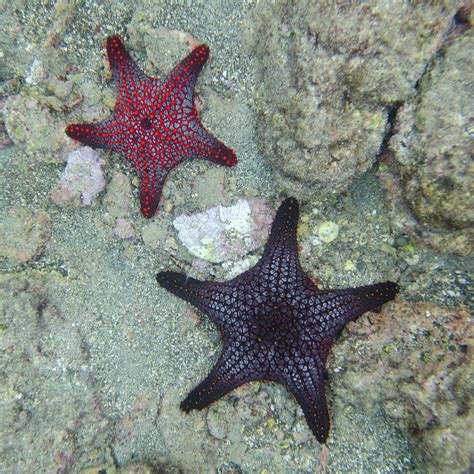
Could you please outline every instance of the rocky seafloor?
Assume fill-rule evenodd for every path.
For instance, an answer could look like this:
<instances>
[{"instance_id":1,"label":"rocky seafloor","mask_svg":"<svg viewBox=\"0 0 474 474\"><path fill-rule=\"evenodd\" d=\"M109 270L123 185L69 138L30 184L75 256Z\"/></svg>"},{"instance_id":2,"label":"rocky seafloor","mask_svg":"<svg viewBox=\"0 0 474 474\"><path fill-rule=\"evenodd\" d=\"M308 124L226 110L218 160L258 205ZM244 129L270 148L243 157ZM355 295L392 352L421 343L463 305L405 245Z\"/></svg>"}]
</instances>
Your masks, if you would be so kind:
<instances>
[{"instance_id":1,"label":"rocky seafloor","mask_svg":"<svg viewBox=\"0 0 474 474\"><path fill-rule=\"evenodd\" d=\"M472 10L466 1L418 2L394 9L393 2L346 3L218 1L205 2L90 2L0 2L0 269L1 340L0 472L233 472L470 472L474 464L472 283L473 201L473 59ZM327 388L332 424L329 442L323 447L313 437L297 404L283 387L264 383L247 384L203 411L184 414L178 405L214 364L220 349L219 335L205 317L156 285L155 273L172 268L199 278L224 280L243 272L259 259L276 207L288 195L298 196L302 206L298 234L302 267L324 287L341 288L388 280L400 282L401 294L378 313L367 313L346 328L329 357ZM154 77L169 72L196 41L209 43L212 59L198 79L202 123L237 152L238 165L230 170L205 162L186 162L170 174L157 215L147 221L139 212L138 179L119 155L77 145L63 133L68 122L101 120L111 114L116 96L103 46L108 34L120 34L143 69Z\"/></svg>"}]
</instances>

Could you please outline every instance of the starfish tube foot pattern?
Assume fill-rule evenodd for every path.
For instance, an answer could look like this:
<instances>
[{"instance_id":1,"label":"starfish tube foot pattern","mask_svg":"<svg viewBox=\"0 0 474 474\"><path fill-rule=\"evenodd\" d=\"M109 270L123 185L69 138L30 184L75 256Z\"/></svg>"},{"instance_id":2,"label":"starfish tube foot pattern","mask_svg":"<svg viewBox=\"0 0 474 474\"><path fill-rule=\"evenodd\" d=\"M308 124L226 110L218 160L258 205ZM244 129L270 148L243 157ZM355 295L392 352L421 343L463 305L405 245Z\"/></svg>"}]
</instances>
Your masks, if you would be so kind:
<instances>
[{"instance_id":1,"label":"starfish tube foot pattern","mask_svg":"<svg viewBox=\"0 0 474 474\"><path fill-rule=\"evenodd\" d=\"M235 152L226 146L205 129L199 119L194 103L194 91L197 78L209 56L209 48L205 45L198 46L187 55L172 71L167 77L160 79L147 76L131 57L120 38L116 36L109 36L106 45L107 56L118 94L112 117L97 123L71 124L66 127L66 135L90 147L107 149L120 154L137 170L140 177L140 201L142 214L148 218L155 214L159 203L163 186L169 171L184 161L190 159L204 159L229 167L237 163Z\"/></svg>"},{"instance_id":2,"label":"starfish tube foot pattern","mask_svg":"<svg viewBox=\"0 0 474 474\"><path fill-rule=\"evenodd\" d=\"M299 215L299 205L295 198L288 198L280 205L270 235L262 256L254 267L227 282L202 281L174 272L162 272L157 275L157 281L164 288L207 314L220 331L222 339L222 353L207 378L192 391L180 405L185 412L204 408L239 386L250 381L268 381L283 384L293 395L301 407L310 428L320 443L324 443L328 436L330 424L324 385L324 370L327 357L334 341L347 323L395 298L399 289L397 283L389 282L348 289L320 289L303 271L299 262L297 246L297 226Z\"/></svg>"}]
</instances>

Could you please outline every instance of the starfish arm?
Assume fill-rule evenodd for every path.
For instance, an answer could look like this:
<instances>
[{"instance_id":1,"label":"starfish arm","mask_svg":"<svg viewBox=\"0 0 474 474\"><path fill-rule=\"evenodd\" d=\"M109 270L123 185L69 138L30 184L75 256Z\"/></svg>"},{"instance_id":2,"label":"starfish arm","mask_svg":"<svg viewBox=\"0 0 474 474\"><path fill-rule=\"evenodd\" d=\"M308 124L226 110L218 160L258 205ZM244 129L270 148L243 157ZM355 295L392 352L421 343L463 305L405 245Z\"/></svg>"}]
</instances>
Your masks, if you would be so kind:
<instances>
[{"instance_id":1,"label":"starfish arm","mask_svg":"<svg viewBox=\"0 0 474 474\"><path fill-rule=\"evenodd\" d=\"M286 372L281 381L291 392L302 409L307 422L313 433L321 444L325 443L328 436L330 422L325 393L324 380L323 374L324 370L323 362L317 358L308 363L302 363L293 367L290 371Z\"/></svg>"},{"instance_id":2,"label":"starfish arm","mask_svg":"<svg viewBox=\"0 0 474 474\"><path fill-rule=\"evenodd\" d=\"M315 305L312 310L319 314L319 326L325 334L324 341L321 346L322 356L325 361L334 342L339 336L346 325L350 321L354 321L367 311L374 310L390 300L394 299L399 289L397 284L390 282L376 284L357 288L351 288L335 290L327 290L319 291Z\"/></svg>"},{"instance_id":3,"label":"starfish arm","mask_svg":"<svg viewBox=\"0 0 474 474\"><path fill-rule=\"evenodd\" d=\"M266 256L274 252L275 248L284 248L286 252L297 257L297 243L296 239L297 227L299 216L299 208L298 201L294 198L291 197L284 200L280 206L273 222L269 238L265 247L264 256Z\"/></svg>"},{"instance_id":4,"label":"starfish arm","mask_svg":"<svg viewBox=\"0 0 474 474\"><path fill-rule=\"evenodd\" d=\"M93 148L110 149L117 152L121 151L120 147L115 145L111 137L113 133L113 126L114 122L113 119L108 119L102 122L94 123L72 124L68 125L65 131L69 137Z\"/></svg>"},{"instance_id":5,"label":"starfish arm","mask_svg":"<svg viewBox=\"0 0 474 474\"><path fill-rule=\"evenodd\" d=\"M148 76L141 70L137 64L131 57L121 39L117 36L108 36L106 44L106 50L110 68L120 96L129 99L134 96L136 97L143 88L145 82L149 80Z\"/></svg>"},{"instance_id":6,"label":"starfish arm","mask_svg":"<svg viewBox=\"0 0 474 474\"><path fill-rule=\"evenodd\" d=\"M216 364L205 380L192 390L186 398L181 404L181 409L187 413L194 409L201 410L238 387L248 382L257 380L246 367L241 351L234 347L230 346L224 350Z\"/></svg>"},{"instance_id":7,"label":"starfish arm","mask_svg":"<svg viewBox=\"0 0 474 474\"><path fill-rule=\"evenodd\" d=\"M174 94L178 100L192 104L193 104L194 93L194 89L198 76L207 60L209 56L209 50L208 46L203 44L193 49L171 72L166 78L163 88L163 90Z\"/></svg>"},{"instance_id":8,"label":"starfish arm","mask_svg":"<svg viewBox=\"0 0 474 474\"><path fill-rule=\"evenodd\" d=\"M287 198L281 205L278 210L271 229L270 235L261 258L255 267L251 270L258 280L263 280L275 289L286 293L289 288L293 286L303 287L308 285L309 279L304 273L299 262L297 246L297 224L299 216L299 208L297 200L293 198Z\"/></svg>"},{"instance_id":9,"label":"starfish arm","mask_svg":"<svg viewBox=\"0 0 474 474\"><path fill-rule=\"evenodd\" d=\"M221 165L229 167L235 166L237 162L235 151L228 147L223 143L216 139L216 137L203 128L202 124L200 124L199 129L191 133L193 140L191 142L196 151L195 158L204 159L215 163Z\"/></svg>"},{"instance_id":10,"label":"starfish arm","mask_svg":"<svg viewBox=\"0 0 474 474\"><path fill-rule=\"evenodd\" d=\"M234 301L233 290L231 286L223 283L201 281L176 272L167 271L158 273L156 279L161 286L177 296L187 301L200 310L208 314L211 320L220 328L229 323L230 314L230 310Z\"/></svg>"},{"instance_id":11,"label":"starfish arm","mask_svg":"<svg viewBox=\"0 0 474 474\"><path fill-rule=\"evenodd\" d=\"M142 215L146 218L150 218L154 216L158 207L162 193L163 187L168 173L163 173L159 176L153 175L151 177L147 174L141 171L140 190L140 204Z\"/></svg>"},{"instance_id":12,"label":"starfish arm","mask_svg":"<svg viewBox=\"0 0 474 474\"><path fill-rule=\"evenodd\" d=\"M350 288L342 290L334 290L331 292L342 294L344 297L344 310L348 312L348 319L352 321L355 320L367 311L371 311L377 309L385 303L394 299L399 290L398 284L389 281L389 282L380 283L356 288Z\"/></svg>"}]
</instances>

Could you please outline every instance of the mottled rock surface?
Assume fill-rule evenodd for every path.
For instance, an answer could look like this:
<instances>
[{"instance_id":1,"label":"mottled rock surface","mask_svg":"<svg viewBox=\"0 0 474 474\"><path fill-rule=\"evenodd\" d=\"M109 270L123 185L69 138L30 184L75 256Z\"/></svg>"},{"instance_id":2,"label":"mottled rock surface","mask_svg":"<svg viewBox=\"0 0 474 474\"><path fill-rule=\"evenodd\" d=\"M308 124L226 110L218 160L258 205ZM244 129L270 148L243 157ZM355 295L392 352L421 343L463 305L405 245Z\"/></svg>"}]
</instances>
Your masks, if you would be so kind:
<instances>
[{"instance_id":1,"label":"mottled rock surface","mask_svg":"<svg viewBox=\"0 0 474 474\"><path fill-rule=\"evenodd\" d=\"M127 216L129 211L131 199L131 186L129 178L123 173L119 172L115 172L112 176L110 183L108 183L106 193L103 201L108 213L115 218Z\"/></svg>"},{"instance_id":2,"label":"mottled rock surface","mask_svg":"<svg viewBox=\"0 0 474 474\"><path fill-rule=\"evenodd\" d=\"M473 134L472 125L474 121L474 62L471 54L474 47L474 35L469 31L441 50L428 74L422 80L418 99L407 103L399 112L396 126L397 132L390 141L390 148L393 152L398 170L400 192L411 210L427 231L438 231L438 235L428 235L428 239L438 250L465 253L472 249L472 239L474 235L474 189ZM390 198L391 203L397 202Z\"/></svg>"},{"instance_id":3,"label":"mottled rock surface","mask_svg":"<svg viewBox=\"0 0 474 474\"><path fill-rule=\"evenodd\" d=\"M7 133L13 142L21 148L30 156L40 161L46 161L61 162L65 160L63 150L73 150L74 144L65 136L63 122L57 118L52 105L47 103L46 99L28 97L20 95L15 95L8 98L4 106L4 120Z\"/></svg>"},{"instance_id":4,"label":"mottled rock surface","mask_svg":"<svg viewBox=\"0 0 474 474\"><path fill-rule=\"evenodd\" d=\"M17 264L22 264L40 255L49 239L51 232L51 219L47 213L39 209L32 211L30 209L22 207L14 207L3 215L0 224L0 259L6 258Z\"/></svg>"},{"instance_id":5,"label":"mottled rock surface","mask_svg":"<svg viewBox=\"0 0 474 474\"><path fill-rule=\"evenodd\" d=\"M133 224L129 221L123 218L117 218L116 221L115 226L113 231L115 235L121 239L132 240L135 238L135 230Z\"/></svg>"},{"instance_id":6,"label":"mottled rock surface","mask_svg":"<svg viewBox=\"0 0 474 474\"><path fill-rule=\"evenodd\" d=\"M380 314L371 313L354 323L348 325L339 343L334 347L330 361L331 385L335 399L334 410L343 410L348 403L360 405L367 411L379 409L405 433L418 460L418 466L425 472L466 472L474 466L474 412L473 408L474 378L474 327L471 314L463 308L446 308L424 303L411 303L398 300L384 306Z\"/></svg>"},{"instance_id":7,"label":"mottled rock surface","mask_svg":"<svg viewBox=\"0 0 474 474\"><path fill-rule=\"evenodd\" d=\"M98 402L91 385L92 380L86 349L78 329L64 318L55 306L49 303L44 280L39 274L0 276L1 353L0 364L0 387L2 402L0 406L0 471L5 472L43 472L47 470L54 472L73 472L75 468L107 457L106 434L109 422L101 416ZM81 449L85 442L91 449Z\"/></svg>"},{"instance_id":8,"label":"mottled rock surface","mask_svg":"<svg viewBox=\"0 0 474 474\"><path fill-rule=\"evenodd\" d=\"M354 178L362 174L374 164L386 131L389 108L414 96L416 83L422 76L428 62L438 48L442 36L447 30L460 2L401 4L395 10L391 2L380 1L368 3L317 2L307 0L296 2L278 1L270 3L264 1L254 16L255 28L253 49L257 59L257 75L260 85L256 98L260 117L257 132L261 151L271 163L283 187L291 194L301 198L314 197L323 201L329 195L341 192L348 188Z\"/></svg>"}]
</instances>

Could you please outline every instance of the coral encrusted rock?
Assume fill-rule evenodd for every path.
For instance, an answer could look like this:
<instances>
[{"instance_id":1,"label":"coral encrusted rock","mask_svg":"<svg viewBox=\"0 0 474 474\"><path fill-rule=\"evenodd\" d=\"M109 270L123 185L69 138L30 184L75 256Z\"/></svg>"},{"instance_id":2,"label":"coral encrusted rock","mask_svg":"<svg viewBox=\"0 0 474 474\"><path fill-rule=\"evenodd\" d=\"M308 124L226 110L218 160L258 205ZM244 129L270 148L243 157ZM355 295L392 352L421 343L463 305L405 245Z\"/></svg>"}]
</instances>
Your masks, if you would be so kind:
<instances>
[{"instance_id":1,"label":"coral encrusted rock","mask_svg":"<svg viewBox=\"0 0 474 474\"><path fill-rule=\"evenodd\" d=\"M355 177L365 172L374 164L384 138L391 109L415 94L417 81L421 78L428 63L439 47L441 38L448 28L461 2L424 3L403 3L394 8L392 2L316 2L309 0L294 2L293 1L262 2L254 16L253 50L256 57L258 87L256 100L259 117L257 130L259 146L262 152L271 163L281 184L291 194L300 198L315 198L323 200L332 194L341 192L348 188Z\"/></svg>"},{"instance_id":2,"label":"coral encrusted rock","mask_svg":"<svg viewBox=\"0 0 474 474\"><path fill-rule=\"evenodd\" d=\"M51 236L51 230L52 224L50 216L45 212L40 209L31 210L24 207L15 207L3 213L0 225L0 260L5 258L16 264L23 264L41 255L47 244Z\"/></svg>"},{"instance_id":3,"label":"coral encrusted rock","mask_svg":"<svg viewBox=\"0 0 474 474\"><path fill-rule=\"evenodd\" d=\"M474 36L471 32L467 32L441 51L428 74L423 79L420 85L420 94L417 100L405 105L397 118L397 132L391 139L390 146L398 166L401 194L416 217L428 231L438 231L438 235L429 235L428 239L438 250L451 250L465 255L471 250L474 233L474 162L472 158L474 151L473 127L474 119L474 61L472 55Z\"/></svg>"},{"instance_id":4,"label":"coral encrusted rock","mask_svg":"<svg viewBox=\"0 0 474 474\"><path fill-rule=\"evenodd\" d=\"M331 376L335 398L334 410L343 410L347 403L357 404L367 411L381 409L387 418L393 421L407 437L422 472L451 473L466 472L473 467L474 425L473 395L474 391L474 326L471 314L465 308L447 308L425 303L414 303L398 300L384 306L379 314L372 313L349 325L332 352L328 372L338 374Z\"/></svg>"}]
</instances>

